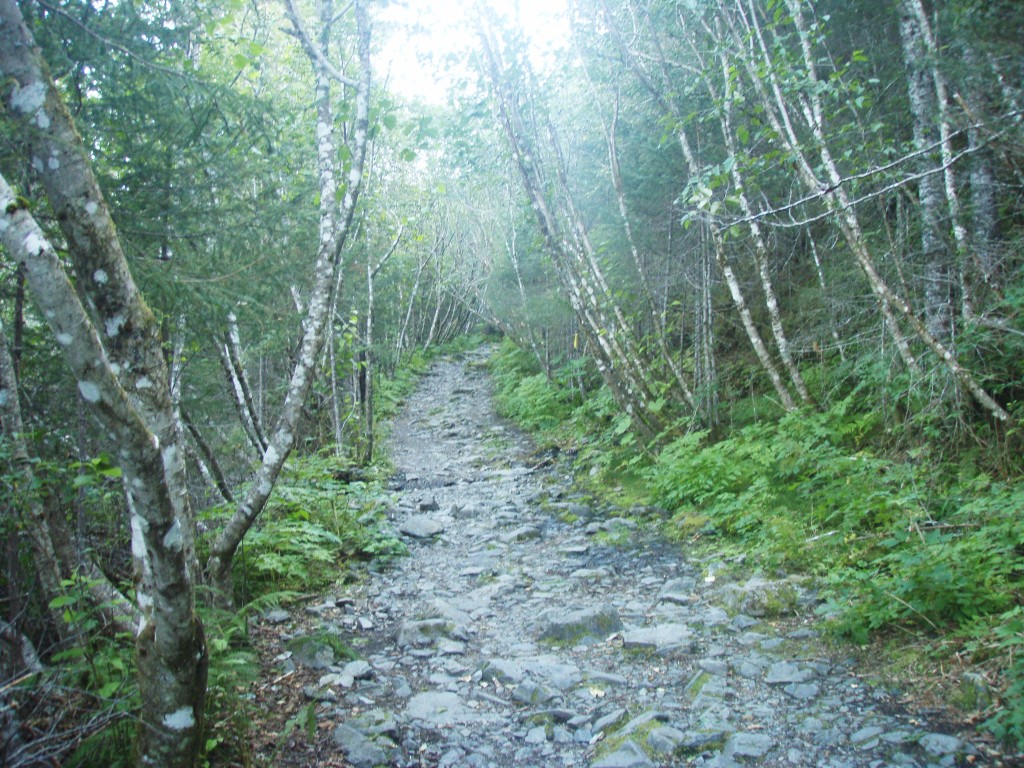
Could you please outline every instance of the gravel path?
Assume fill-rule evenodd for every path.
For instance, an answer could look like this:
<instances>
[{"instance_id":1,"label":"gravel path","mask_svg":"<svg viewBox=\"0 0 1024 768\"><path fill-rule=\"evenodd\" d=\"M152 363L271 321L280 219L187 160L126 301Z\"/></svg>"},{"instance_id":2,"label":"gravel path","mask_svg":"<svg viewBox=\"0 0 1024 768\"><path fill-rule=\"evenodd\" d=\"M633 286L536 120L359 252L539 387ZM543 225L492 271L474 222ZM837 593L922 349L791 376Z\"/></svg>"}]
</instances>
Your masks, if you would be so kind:
<instances>
[{"instance_id":1,"label":"gravel path","mask_svg":"<svg viewBox=\"0 0 1024 768\"><path fill-rule=\"evenodd\" d=\"M942 733L923 718L903 711L891 691L865 684L851 660L824 657L812 621L815 593L797 579L756 579L730 584L709 562L687 562L679 551L610 510L598 510L574 493L565 467L535 454L528 439L494 415L483 352L435 364L393 430L390 447L397 469L393 523L409 541L410 553L345 595L336 595L306 609L321 631L336 631L361 651L362 659L346 664L332 657L329 648L294 654L285 663L318 667L320 676L305 695L321 701L319 716L330 721L337 753L359 768L381 765L522 768L680 766L943 766L988 764L986 756L962 736Z\"/></svg>"}]
</instances>

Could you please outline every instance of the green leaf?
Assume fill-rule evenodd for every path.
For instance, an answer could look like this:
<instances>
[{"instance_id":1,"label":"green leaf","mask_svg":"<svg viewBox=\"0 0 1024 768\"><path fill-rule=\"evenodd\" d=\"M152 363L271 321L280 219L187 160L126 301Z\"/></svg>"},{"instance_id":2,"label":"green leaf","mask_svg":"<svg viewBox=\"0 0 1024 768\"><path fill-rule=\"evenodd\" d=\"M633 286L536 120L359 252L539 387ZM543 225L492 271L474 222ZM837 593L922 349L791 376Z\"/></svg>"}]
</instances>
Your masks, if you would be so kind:
<instances>
[{"instance_id":1,"label":"green leaf","mask_svg":"<svg viewBox=\"0 0 1024 768\"><path fill-rule=\"evenodd\" d=\"M98 692L99 698L112 698L117 693L120 688L120 682L116 681L111 681L101 687Z\"/></svg>"}]
</instances>

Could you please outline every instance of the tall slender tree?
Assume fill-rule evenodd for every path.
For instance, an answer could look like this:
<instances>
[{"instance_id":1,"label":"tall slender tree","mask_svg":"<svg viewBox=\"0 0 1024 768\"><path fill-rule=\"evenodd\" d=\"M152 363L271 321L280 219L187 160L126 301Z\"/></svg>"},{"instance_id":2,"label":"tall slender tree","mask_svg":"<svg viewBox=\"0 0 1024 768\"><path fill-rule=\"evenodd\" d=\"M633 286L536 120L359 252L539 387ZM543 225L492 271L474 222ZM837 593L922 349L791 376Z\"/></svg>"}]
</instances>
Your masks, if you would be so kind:
<instances>
[{"instance_id":1,"label":"tall slender tree","mask_svg":"<svg viewBox=\"0 0 1024 768\"><path fill-rule=\"evenodd\" d=\"M117 449L131 520L137 603L142 616L136 639L142 705L139 750L141 764L192 767L200 751L206 684L207 657L202 625L195 611L191 539L193 526L184 473L184 453L173 411L158 325L133 281L103 195L91 168L89 156L15 2L0 2L0 74L4 78L3 97L9 113L15 117L58 220L78 279L73 285L48 238L5 180L0 180L0 238L25 271L34 301L47 321L78 384L78 390Z\"/></svg>"}]
</instances>

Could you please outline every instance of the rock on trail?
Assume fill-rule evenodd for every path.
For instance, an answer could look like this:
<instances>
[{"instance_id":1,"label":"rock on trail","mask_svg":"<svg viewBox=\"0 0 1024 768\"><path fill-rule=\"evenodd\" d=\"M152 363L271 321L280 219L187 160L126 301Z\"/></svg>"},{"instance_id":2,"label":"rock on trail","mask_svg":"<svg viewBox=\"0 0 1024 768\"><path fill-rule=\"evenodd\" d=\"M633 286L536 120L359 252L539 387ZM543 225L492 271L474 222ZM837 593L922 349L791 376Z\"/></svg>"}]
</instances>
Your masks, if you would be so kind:
<instances>
[{"instance_id":1,"label":"rock on trail","mask_svg":"<svg viewBox=\"0 0 1024 768\"><path fill-rule=\"evenodd\" d=\"M349 592L326 599L316 618L320 632L339 634L364 657L358 662L340 658L326 665L319 689L309 692L321 721L333 723L334 748L353 766L425 766L523 768L681 766L927 767L985 763L982 755L964 738L930 729L923 717L902 712L887 690L866 686L849 660L821 657L812 623L801 623L793 612L810 615L814 596L798 582L752 579L744 584L721 584L708 577L707 563L688 563L681 554L615 511L600 514L573 491L568 468L532 457L530 440L494 415L483 351L436 363L391 431L390 448L396 468L393 525L407 540L411 552ZM786 623L767 620L781 610L790 614ZM322 651L309 658L323 665Z\"/></svg>"}]
</instances>

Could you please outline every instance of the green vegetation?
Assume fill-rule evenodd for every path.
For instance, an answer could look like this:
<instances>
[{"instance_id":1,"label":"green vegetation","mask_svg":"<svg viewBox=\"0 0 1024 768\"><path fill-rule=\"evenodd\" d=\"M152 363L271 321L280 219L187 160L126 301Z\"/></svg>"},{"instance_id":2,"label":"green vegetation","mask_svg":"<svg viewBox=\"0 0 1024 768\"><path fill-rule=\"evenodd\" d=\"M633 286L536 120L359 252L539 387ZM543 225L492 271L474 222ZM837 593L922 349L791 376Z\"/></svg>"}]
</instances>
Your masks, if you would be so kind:
<instances>
[{"instance_id":1,"label":"green vegetation","mask_svg":"<svg viewBox=\"0 0 1024 768\"><path fill-rule=\"evenodd\" d=\"M553 389L546 399L524 400L517 382L537 380L529 358L506 345L494 358L501 403L527 428L544 427L539 439L578 447L580 469L600 468L580 478L599 489L629 485L632 498L663 509L664 533L687 546L710 551L751 553L765 569L810 574L820 580L826 598L820 610L837 636L861 644L908 632L933 655L958 652L1001 682L998 707L991 707L987 726L999 737L1019 741L1024 738L1024 534L1020 521L1024 487L1015 476L1000 476L996 467L983 468L969 445L937 455L922 448L906 449L892 440L877 414L855 390L823 410L806 408L771 419L750 417L727 432L692 429L683 421L641 450L608 407L608 394L601 389L572 409L570 394ZM523 413L533 403L536 412Z\"/></svg>"},{"instance_id":2,"label":"green vegetation","mask_svg":"<svg viewBox=\"0 0 1024 768\"><path fill-rule=\"evenodd\" d=\"M399 539L382 524L388 498L378 482L341 480L350 468L338 456L320 454L291 459L257 528L250 533L235 569L239 592L248 599L279 590L315 591L344 578L346 570L361 561L405 554L405 548Z\"/></svg>"},{"instance_id":3,"label":"green vegetation","mask_svg":"<svg viewBox=\"0 0 1024 768\"><path fill-rule=\"evenodd\" d=\"M426 3L0 2L0 527L8 550L0 577L3 628L37 650L47 674L25 673L74 699L65 739L45 759L62 762L84 744L109 764L128 763L127 734L137 733L136 764L192 766L201 745L249 761L233 734L230 676L211 673L211 735L166 724L164 692L194 712L218 654L246 665L245 623L218 615L212 604L237 604L240 610L351 577L358 562L397 555L402 548L381 524L381 434L418 372L443 344L471 345L479 323L510 339L494 362L502 413L576 454L583 481L623 508L645 506L668 535L721 558L751 551L765 567L810 574L823 583L835 635L861 643L899 635L981 666L983 678L1000 682L992 699L964 690L1001 738L1024 740L1020 571L1024 417L1024 5L1017 0L753 0L572 2L571 20L483 3L462 35ZM468 62L436 104L401 94L401 65L370 76L370 55L434 30L433 62ZM111 603L137 585L145 627L133 650ZM546 56L532 50L530 25L544 15ZM35 651L11 665L13 679L34 666Z\"/></svg>"}]
</instances>

